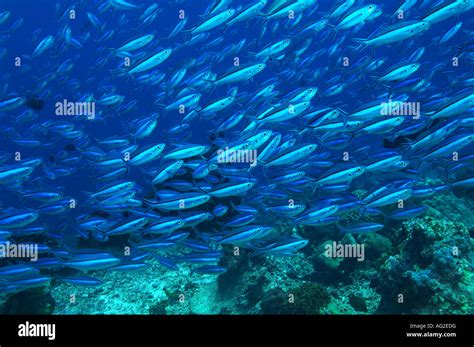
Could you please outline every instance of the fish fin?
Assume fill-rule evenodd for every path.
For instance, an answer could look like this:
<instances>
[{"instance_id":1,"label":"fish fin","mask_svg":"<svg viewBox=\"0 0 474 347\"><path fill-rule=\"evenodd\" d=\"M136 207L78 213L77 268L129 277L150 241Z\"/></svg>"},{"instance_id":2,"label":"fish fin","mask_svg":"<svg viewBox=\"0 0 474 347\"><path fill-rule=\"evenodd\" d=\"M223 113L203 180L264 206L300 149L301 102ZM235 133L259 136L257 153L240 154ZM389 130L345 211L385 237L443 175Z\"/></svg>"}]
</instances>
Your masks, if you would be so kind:
<instances>
[{"instance_id":1,"label":"fish fin","mask_svg":"<svg viewBox=\"0 0 474 347\"><path fill-rule=\"evenodd\" d=\"M356 38L352 38L352 40L360 44L357 46L348 46L348 48L355 50L359 52L361 52L370 45L367 44L367 39Z\"/></svg>"},{"instance_id":2,"label":"fish fin","mask_svg":"<svg viewBox=\"0 0 474 347\"><path fill-rule=\"evenodd\" d=\"M341 108L339 107L337 107L338 112L339 111L344 115L348 115L349 113Z\"/></svg>"},{"instance_id":3,"label":"fish fin","mask_svg":"<svg viewBox=\"0 0 474 347\"><path fill-rule=\"evenodd\" d=\"M232 26L227 23L225 23L223 29L223 31L224 35L227 31L227 30Z\"/></svg>"},{"instance_id":4,"label":"fish fin","mask_svg":"<svg viewBox=\"0 0 474 347\"><path fill-rule=\"evenodd\" d=\"M345 228L340 225L336 223L335 225L338 230L337 236L338 238L342 238L345 233L346 235Z\"/></svg>"},{"instance_id":5,"label":"fish fin","mask_svg":"<svg viewBox=\"0 0 474 347\"><path fill-rule=\"evenodd\" d=\"M251 116L247 114L245 114L244 117L247 118L252 121L257 122L258 120L255 116Z\"/></svg>"}]
</instances>

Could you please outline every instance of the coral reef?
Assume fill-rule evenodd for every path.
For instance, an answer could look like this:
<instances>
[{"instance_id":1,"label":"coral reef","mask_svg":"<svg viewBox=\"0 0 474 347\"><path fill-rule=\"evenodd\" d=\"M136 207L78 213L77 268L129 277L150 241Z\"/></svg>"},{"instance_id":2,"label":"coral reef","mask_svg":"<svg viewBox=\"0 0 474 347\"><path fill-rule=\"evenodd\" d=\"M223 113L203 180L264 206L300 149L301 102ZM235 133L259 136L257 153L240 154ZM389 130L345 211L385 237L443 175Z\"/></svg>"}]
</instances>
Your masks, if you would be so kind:
<instances>
[{"instance_id":1,"label":"coral reef","mask_svg":"<svg viewBox=\"0 0 474 347\"><path fill-rule=\"evenodd\" d=\"M473 245L469 232L464 224L428 216L421 219L416 219L404 222L398 233L398 237L402 236L403 240L399 245L397 254L391 256L385 261L379 274L373 283L382 295L381 302L377 312L384 313L466 314L472 311L472 300L468 300L469 292L467 286L470 282L472 267L469 260Z\"/></svg>"},{"instance_id":2,"label":"coral reef","mask_svg":"<svg viewBox=\"0 0 474 347\"><path fill-rule=\"evenodd\" d=\"M183 266L177 271L168 271L152 259L149 269L127 273L101 273L104 285L97 287L77 287L59 282L54 283L50 290L36 290L10 296L1 309L6 313L15 311L15 302L36 296L36 306L32 305L32 312L83 314L119 314L124 313L169 315L192 314L394 314L401 313L424 314L468 314L473 312L474 293L472 271L473 251L472 228L468 224L474 210L469 199L448 194L428 200L430 208L425 217L404 221L390 221L381 232L356 235L339 235L333 226L317 227L298 227L292 231L310 239L310 244L300 252L291 257L260 256L241 249L237 255L231 247L224 248L225 255L219 264L229 269L226 273L219 275L200 275L192 272L190 267ZM334 242L365 246L365 257L363 261L352 258L327 257L324 253L325 246ZM455 210L466 211L461 218ZM456 210L450 207L456 203ZM71 303L71 295L76 298Z\"/></svg>"},{"instance_id":3,"label":"coral reef","mask_svg":"<svg viewBox=\"0 0 474 347\"><path fill-rule=\"evenodd\" d=\"M319 314L321 309L330 303L331 298L327 290L319 285L312 283L305 283L300 286L286 293L279 289L271 289L265 296L261 303L262 313L267 314Z\"/></svg>"}]
</instances>

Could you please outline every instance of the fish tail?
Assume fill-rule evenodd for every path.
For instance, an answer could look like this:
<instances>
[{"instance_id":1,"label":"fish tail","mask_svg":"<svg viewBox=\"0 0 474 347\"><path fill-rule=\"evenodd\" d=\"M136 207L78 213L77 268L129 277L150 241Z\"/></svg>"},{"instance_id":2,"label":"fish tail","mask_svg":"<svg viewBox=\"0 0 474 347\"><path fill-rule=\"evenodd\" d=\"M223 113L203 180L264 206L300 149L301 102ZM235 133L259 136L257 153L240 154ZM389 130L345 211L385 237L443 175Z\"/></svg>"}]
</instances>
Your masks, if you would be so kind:
<instances>
[{"instance_id":1,"label":"fish tail","mask_svg":"<svg viewBox=\"0 0 474 347\"><path fill-rule=\"evenodd\" d=\"M338 230L337 236L338 238L342 238L346 233L346 229L340 225L336 223L335 225Z\"/></svg>"},{"instance_id":2,"label":"fish tail","mask_svg":"<svg viewBox=\"0 0 474 347\"><path fill-rule=\"evenodd\" d=\"M368 40L367 39L359 38L352 38L353 41L360 44L364 44L365 45Z\"/></svg>"},{"instance_id":3,"label":"fish tail","mask_svg":"<svg viewBox=\"0 0 474 347\"><path fill-rule=\"evenodd\" d=\"M339 31L338 30L336 26L329 24L326 25L328 26L331 31L332 29L333 34L332 38L332 42L335 41L336 38Z\"/></svg>"},{"instance_id":4,"label":"fish tail","mask_svg":"<svg viewBox=\"0 0 474 347\"><path fill-rule=\"evenodd\" d=\"M314 135L314 137L313 137L316 142L321 149L326 149L327 147L324 140L319 137L320 136Z\"/></svg>"},{"instance_id":5,"label":"fish tail","mask_svg":"<svg viewBox=\"0 0 474 347\"><path fill-rule=\"evenodd\" d=\"M358 46L348 46L348 48L358 51L359 53L363 51L363 50L369 46L367 43L367 39L356 38L352 38L352 40L359 44Z\"/></svg>"},{"instance_id":6,"label":"fish tail","mask_svg":"<svg viewBox=\"0 0 474 347\"><path fill-rule=\"evenodd\" d=\"M168 112L169 111L168 106L164 104L154 103L154 105L155 105L161 109L164 109L163 116L165 116Z\"/></svg>"}]
</instances>

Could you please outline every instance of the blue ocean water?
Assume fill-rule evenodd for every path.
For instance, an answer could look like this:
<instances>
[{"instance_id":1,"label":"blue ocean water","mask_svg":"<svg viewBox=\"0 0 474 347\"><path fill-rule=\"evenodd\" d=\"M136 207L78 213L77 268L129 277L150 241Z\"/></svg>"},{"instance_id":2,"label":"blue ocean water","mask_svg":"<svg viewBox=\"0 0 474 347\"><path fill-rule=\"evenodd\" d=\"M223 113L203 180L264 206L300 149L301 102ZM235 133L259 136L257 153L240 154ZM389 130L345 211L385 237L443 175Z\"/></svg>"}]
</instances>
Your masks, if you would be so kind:
<instances>
[{"instance_id":1,"label":"blue ocean water","mask_svg":"<svg viewBox=\"0 0 474 347\"><path fill-rule=\"evenodd\" d=\"M1 77L0 235L5 248L31 244L39 254L34 261L6 253L0 268L3 313L34 313L247 314L301 314L472 313L473 145L472 3L468 1L405 1L400 13L400 1L134 1L5 1L0 9L0 35ZM57 105L70 102L94 107L93 120L82 114L61 115ZM169 36L185 20L185 26Z\"/></svg>"}]
</instances>

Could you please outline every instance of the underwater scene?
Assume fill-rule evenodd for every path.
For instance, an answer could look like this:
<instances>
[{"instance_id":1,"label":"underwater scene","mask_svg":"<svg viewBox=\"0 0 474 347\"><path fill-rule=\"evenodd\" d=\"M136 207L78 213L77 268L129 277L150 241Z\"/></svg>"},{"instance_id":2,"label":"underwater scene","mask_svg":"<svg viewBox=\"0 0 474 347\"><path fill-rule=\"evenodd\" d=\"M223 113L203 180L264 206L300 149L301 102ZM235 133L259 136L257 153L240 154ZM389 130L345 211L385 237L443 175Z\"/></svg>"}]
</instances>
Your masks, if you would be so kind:
<instances>
[{"instance_id":1,"label":"underwater scene","mask_svg":"<svg viewBox=\"0 0 474 347\"><path fill-rule=\"evenodd\" d=\"M318 0L0 0L0 314L283 315L473 314L474 299L474 71L473 18L474 0Z\"/></svg>"}]
</instances>

